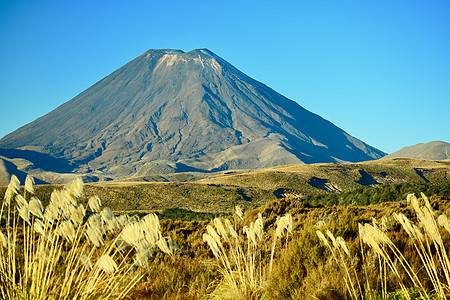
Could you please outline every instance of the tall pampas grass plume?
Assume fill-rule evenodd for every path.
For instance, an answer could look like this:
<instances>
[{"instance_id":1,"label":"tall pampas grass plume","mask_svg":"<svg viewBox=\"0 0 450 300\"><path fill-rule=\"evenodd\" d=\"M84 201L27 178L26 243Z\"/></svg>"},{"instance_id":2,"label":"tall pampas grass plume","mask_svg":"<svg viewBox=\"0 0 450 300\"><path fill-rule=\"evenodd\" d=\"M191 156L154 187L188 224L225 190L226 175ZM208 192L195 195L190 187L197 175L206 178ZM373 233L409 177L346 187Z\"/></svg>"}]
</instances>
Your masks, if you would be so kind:
<instances>
[{"instance_id":1,"label":"tall pampas grass plume","mask_svg":"<svg viewBox=\"0 0 450 300\"><path fill-rule=\"evenodd\" d=\"M32 194L35 194L34 186L35 182L33 177L29 175L27 175L25 182L25 187L26 191L27 191Z\"/></svg>"},{"instance_id":2,"label":"tall pampas grass plume","mask_svg":"<svg viewBox=\"0 0 450 300\"><path fill-rule=\"evenodd\" d=\"M232 224L229 219L215 218L211 224L207 225L206 230L202 237L204 242L208 245L217 261L221 273L223 277L220 283L211 296L226 299L250 299L257 293L263 290L267 283L267 280L270 275L275 247L272 248L270 267L267 263L266 254L264 250L265 241L268 237L264 230L264 219L260 212L256 220L238 230L238 224ZM279 234L285 231L292 233L293 224L291 215L285 215L280 223ZM240 220L244 219L240 207L235 207L235 223L236 217ZM276 244L277 235L274 230L273 238Z\"/></svg>"},{"instance_id":3,"label":"tall pampas grass plume","mask_svg":"<svg viewBox=\"0 0 450 300\"><path fill-rule=\"evenodd\" d=\"M23 195L19 194L20 182L13 175L6 191L0 214L0 219L6 220L6 228L0 232L0 300L21 299L123 299L143 276L142 266L149 264L153 247L158 247L162 252L172 255L177 248L176 241L162 237L157 216L150 215L140 220L137 216L129 217L128 215L116 217L111 209L107 207L100 209L102 203L98 197L91 197L88 202L90 216L86 219L86 210L83 205L78 203L78 198L82 196L84 185L81 179L77 178L62 189L53 190L46 208L37 197L33 196L27 201L26 193L35 194L32 177L27 178ZM120 243L124 239L136 233L132 231L127 233L130 224L135 224L141 233L136 240ZM142 256L139 262L131 256L135 254Z\"/></svg>"}]
</instances>

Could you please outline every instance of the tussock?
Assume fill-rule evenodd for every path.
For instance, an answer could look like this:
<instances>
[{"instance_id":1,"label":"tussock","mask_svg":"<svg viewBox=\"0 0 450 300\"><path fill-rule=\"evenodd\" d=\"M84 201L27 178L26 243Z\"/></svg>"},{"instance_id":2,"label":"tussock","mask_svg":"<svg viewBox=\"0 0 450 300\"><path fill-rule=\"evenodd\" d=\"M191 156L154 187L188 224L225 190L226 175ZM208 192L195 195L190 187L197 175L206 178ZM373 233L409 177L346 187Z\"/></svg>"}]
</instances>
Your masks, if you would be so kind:
<instances>
[{"instance_id":1,"label":"tussock","mask_svg":"<svg viewBox=\"0 0 450 300\"><path fill-rule=\"evenodd\" d=\"M358 225L359 238L362 243L368 246L372 253L366 252L361 244L361 256L363 260L361 267L365 269L370 265L369 258L375 256L378 261L378 267L381 290L373 290L369 284L369 280L364 284L358 281L357 272L353 265L347 263L345 257L358 256L349 252L344 240L340 237L336 237L329 231L324 234L318 230L317 235L319 239L330 251L335 262L341 267L349 294L354 299L370 298L379 293L383 299L388 298L393 285L389 286L388 281L392 283L392 278L396 278L396 284L402 299L448 299L450 292L450 262L448 256L448 245L445 245L441 227L449 233L450 226L447 216L443 214L438 215L433 209L428 198L422 192L420 200L413 194L407 195L407 200L415 214L416 221L414 222L403 213L392 213L392 219L398 222L410 239L406 242L415 254L420 264L419 268L411 263L411 257L406 258L402 250L391 240L387 227L388 220L385 216L380 222L373 218L372 224L368 223Z\"/></svg>"},{"instance_id":2,"label":"tussock","mask_svg":"<svg viewBox=\"0 0 450 300\"><path fill-rule=\"evenodd\" d=\"M127 216L116 217L110 208L101 208L101 200L97 197L91 197L88 204L91 215L86 219L86 209L76 201L83 194L83 181L78 178L60 190L55 190L51 195L49 204L44 208L41 201L34 196L26 196L34 194L33 181L32 177L27 177L23 196L19 194L20 184L16 177L12 176L1 208L0 261L0 299L123 299L144 275L142 267L148 265L153 247L159 247L164 253L172 255L177 247L174 241L162 237L157 216L153 214L145 217L141 220ZM126 233L130 226L135 226L140 234L132 240L128 239L136 232ZM126 236L129 242L123 242Z\"/></svg>"},{"instance_id":3,"label":"tussock","mask_svg":"<svg viewBox=\"0 0 450 300\"><path fill-rule=\"evenodd\" d=\"M262 294L270 274L273 260L276 242L282 235L284 231L292 233L293 224L291 215L287 215L279 219L277 223L277 227L273 235L273 245L270 257L271 257L269 265L264 260L264 243L265 237L263 216L259 213L257 219L247 226L243 226L240 233L235 229L237 224L233 225L228 219L223 220L219 218L215 218L212 225L207 225L206 231L203 235L203 241L207 243L216 258L220 271L223 277L211 296L223 299L250 299ZM235 212L237 217L241 219L242 215L242 211L236 207Z\"/></svg>"}]
</instances>

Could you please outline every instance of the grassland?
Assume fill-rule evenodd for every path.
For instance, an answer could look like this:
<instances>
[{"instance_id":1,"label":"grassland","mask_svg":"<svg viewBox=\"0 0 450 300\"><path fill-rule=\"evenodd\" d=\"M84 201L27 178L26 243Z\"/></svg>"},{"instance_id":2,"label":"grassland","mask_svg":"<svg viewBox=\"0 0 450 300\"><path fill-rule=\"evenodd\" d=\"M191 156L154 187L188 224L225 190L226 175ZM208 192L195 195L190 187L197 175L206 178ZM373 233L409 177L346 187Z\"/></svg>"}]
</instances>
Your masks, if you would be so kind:
<instances>
[{"instance_id":1,"label":"grassland","mask_svg":"<svg viewBox=\"0 0 450 300\"><path fill-rule=\"evenodd\" d=\"M224 253L233 247L246 249L246 230L261 216L263 223L261 243L249 250L260 272L257 287L245 289L241 299L406 299L443 299L449 295L444 291L439 297L425 271L423 263L417 255L408 235L393 216L401 213L424 230L418 222L414 208L406 200L407 194L423 192L430 197L430 206L436 215L450 215L450 198L449 161L436 162L417 160L395 159L391 160L345 165L324 164L309 166L283 166L266 170L223 174L192 182L111 182L85 185L83 195L77 200L86 205L90 196L98 194L103 205L111 207L116 215L124 213L136 214L141 218L152 210L159 215L161 232L178 243L178 250L170 257L157 252L149 259L149 264L143 269L142 278L127 296L132 299L160 299L237 298L224 293L224 266L202 237L207 230L208 225L216 226L215 217L230 220L242 244L233 244L230 240L222 239ZM404 270L399 270L400 282L393 272L386 269L380 273L380 261L367 245L362 244L358 224L376 224L384 223L386 227L385 233L404 255L418 275L427 296L412 284ZM335 237L342 237L350 254L344 256L341 262L333 260L330 250L322 243L316 234L316 230L327 231ZM285 235L279 240L274 239L280 217L291 215L294 227L291 234ZM63 188L52 186L36 186L36 196L47 205L54 188ZM352 293L344 281L344 265L353 271L347 279L360 287ZM245 214L242 221L232 213L236 204L244 208ZM448 250L450 243L450 234L442 228L438 230ZM438 276L444 287L450 288L450 284ZM408 297L402 291L402 284L407 287ZM273 266L268 272L272 254L274 259ZM439 267L438 260L433 249L432 256ZM233 262L229 274L235 274ZM442 274L443 270L438 268L437 274ZM5 193L0 189L0 197Z\"/></svg>"},{"instance_id":2,"label":"grassland","mask_svg":"<svg viewBox=\"0 0 450 300\"><path fill-rule=\"evenodd\" d=\"M324 231L328 230L335 236L343 237L352 256L346 259L346 263L357 265L357 275L367 284L363 289L364 293L355 299L406 299L399 293L400 288L393 275L387 276L386 294L382 296L383 284L379 278L378 262L373 254L363 267L363 256L371 254L366 246L362 254L357 224L372 224L374 219L380 222L385 218L389 226L388 235L409 260L416 270L421 270L421 277L429 291L434 290L423 274L423 266L415 253L412 245L408 243L408 235L394 222L393 213L402 213L414 220L413 210L406 200L391 202L384 202L362 206L337 206L309 205L297 199L278 199L247 212L242 223L238 228L256 220L259 212L264 220L266 246L261 250L263 262L269 263L271 239L275 230L277 220L281 215L291 214L294 222L293 234L276 246L275 259L272 272L266 281L263 290L242 299L353 299L348 291L342 279L344 274L339 264L334 263L325 245L321 243L316 234L317 229ZM197 299L213 293L218 286L222 277L217 271L214 258L205 243L200 242L201 234L205 232L208 221L185 221L163 220L161 229L179 242L181 250L173 261L158 261L147 274L147 279L133 291L132 298L137 299ZM430 201L437 214L450 214L450 197L434 197ZM444 231L442 233L445 243L450 244L450 235ZM162 279L159 274L165 274L169 279ZM401 275L408 282L404 271ZM171 272L176 272L179 276L174 277ZM411 289L411 296L416 292ZM411 299L420 299L418 296Z\"/></svg>"},{"instance_id":3,"label":"grassland","mask_svg":"<svg viewBox=\"0 0 450 300\"><path fill-rule=\"evenodd\" d=\"M240 205L246 210L257 207L276 199L287 197L296 197L315 204L365 204L374 202L376 197L391 201L405 198L408 190L395 184L425 184L423 188L450 180L450 161L432 161L413 159L391 159L352 164L325 164L281 166L264 170L225 172L195 181L181 182L153 182L149 180L161 180L159 176L145 177L146 182L141 177L118 182L117 181L86 184L84 195L79 201L83 204L91 195L98 195L103 202L117 212L160 212L175 209L190 211L193 218L197 214L200 219L205 218L202 213L217 215L230 214L236 205ZM44 185L36 188L38 198L48 200L54 186ZM165 175L164 180L191 180L193 175L178 174L171 177ZM379 193L371 193L372 189L389 186ZM354 197L347 193L355 190L360 195ZM0 188L0 197L6 188ZM198 175L194 178L202 178Z\"/></svg>"}]
</instances>

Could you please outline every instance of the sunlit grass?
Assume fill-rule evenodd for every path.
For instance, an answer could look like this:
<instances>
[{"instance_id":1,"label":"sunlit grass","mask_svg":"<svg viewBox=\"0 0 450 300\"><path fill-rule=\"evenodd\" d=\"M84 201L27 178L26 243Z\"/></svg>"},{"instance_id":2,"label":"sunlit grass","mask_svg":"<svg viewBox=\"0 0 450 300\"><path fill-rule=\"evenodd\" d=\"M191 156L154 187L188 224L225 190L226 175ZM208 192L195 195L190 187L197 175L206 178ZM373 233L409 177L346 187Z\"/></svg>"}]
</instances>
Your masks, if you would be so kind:
<instances>
[{"instance_id":1,"label":"sunlit grass","mask_svg":"<svg viewBox=\"0 0 450 300\"><path fill-rule=\"evenodd\" d=\"M276 229L273 233L272 238L272 244L270 255L270 260L264 259L269 257L264 251L264 245L267 241L264 230L264 223L262 215L260 213L257 219L248 225L242 227L242 231L236 230L238 224L232 224L229 219L222 220L218 218L214 219L213 225L207 225L207 231L203 236L203 240L207 242L217 260L218 266L223 276L221 281L214 292L213 296L225 299L252 299L263 293L272 269L275 249L278 240L281 239L285 232L292 234L293 224L292 217L288 214L278 219L276 224ZM236 207L236 215L235 222L242 218L242 212L239 207Z\"/></svg>"},{"instance_id":2,"label":"sunlit grass","mask_svg":"<svg viewBox=\"0 0 450 300\"><path fill-rule=\"evenodd\" d=\"M7 189L0 213L1 218L0 251L0 283L1 299L119 299L124 298L143 276L142 270L147 264L153 248L157 247L171 256L177 245L173 240L162 237L157 216L150 214L141 219L124 215L116 217L108 207L102 208L100 198L91 197L87 208L77 202L83 191L83 182L78 178L62 189L53 191L49 203L45 208L40 200L33 196L34 192L32 177L27 178L23 195L19 194L20 184L16 177L12 176L11 181Z\"/></svg>"},{"instance_id":3,"label":"sunlit grass","mask_svg":"<svg viewBox=\"0 0 450 300\"><path fill-rule=\"evenodd\" d=\"M450 224L444 212L448 205L439 197L430 202L424 195L419 199L412 195L408 196L409 206L404 202L378 204L370 207L310 206L298 199L285 199L272 202L256 210L250 210L245 214L237 208L234 216L206 221L159 220L155 213L142 216L116 215L95 196L85 198L84 205L79 203L84 187L80 179L52 192L46 202L36 198L31 177L26 180L23 189L13 176L1 208L0 263L0 299L195 299L199 298L236 299L447 299L449 295L450 278L450 265L447 251L450 238ZM180 245L164 235L160 232L168 232ZM376 211L377 219L371 220Z\"/></svg>"},{"instance_id":4,"label":"sunlit grass","mask_svg":"<svg viewBox=\"0 0 450 300\"><path fill-rule=\"evenodd\" d=\"M360 253L349 253L345 241L340 237L334 238L331 232L327 231L328 239L321 231L317 231L318 237L329 249L335 262L339 265L343 274L348 292L352 299L391 299L399 295L404 299L448 299L450 292L450 262L448 256L448 244L444 243L443 230L450 233L450 224L446 215L442 213L438 215L433 209L427 197L423 193L420 200L413 194L409 194L407 199L414 212L416 221L412 221L402 213L393 213L391 217L392 221L396 221L406 233L408 237L404 242L410 249L407 254L404 247L400 248L390 237L387 227L387 217L379 221L374 219L372 223L359 224L358 230L360 241L369 247L370 252L366 252L366 248L361 245ZM363 260L357 271L354 265L349 264L345 256L357 255ZM374 268L369 275L367 270L371 256L376 258L378 262L378 274L373 274ZM369 278L378 278L379 283L376 288L369 285ZM365 280L358 280L357 272L365 276ZM413 263L410 258L416 258ZM398 289L395 293L391 289Z\"/></svg>"}]
</instances>

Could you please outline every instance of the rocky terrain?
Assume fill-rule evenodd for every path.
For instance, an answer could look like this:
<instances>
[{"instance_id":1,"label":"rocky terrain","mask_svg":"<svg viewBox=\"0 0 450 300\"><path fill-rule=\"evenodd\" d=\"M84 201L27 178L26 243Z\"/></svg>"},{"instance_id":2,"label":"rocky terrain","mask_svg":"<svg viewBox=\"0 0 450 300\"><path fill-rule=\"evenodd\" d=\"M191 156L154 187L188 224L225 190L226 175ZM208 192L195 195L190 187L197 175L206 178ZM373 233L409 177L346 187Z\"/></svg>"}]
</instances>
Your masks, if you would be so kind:
<instances>
[{"instance_id":1,"label":"rocky terrain","mask_svg":"<svg viewBox=\"0 0 450 300\"><path fill-rule=\"evenodd\" d=\"M258 169L288 164L357 162L381 158L386 154L351 136L331 123L241 72L223 59L205 48L185 53L179 50L149 50L54 110L6 136L0 140L0 156L6 164L13 163L19 171L29 173L45 182L60 182L66 180L60 174L76 173L84 176L85 181L101 181L139 175L162 174L181 172L211 172L234 169Z\"/></svg>"}]
</instances>

